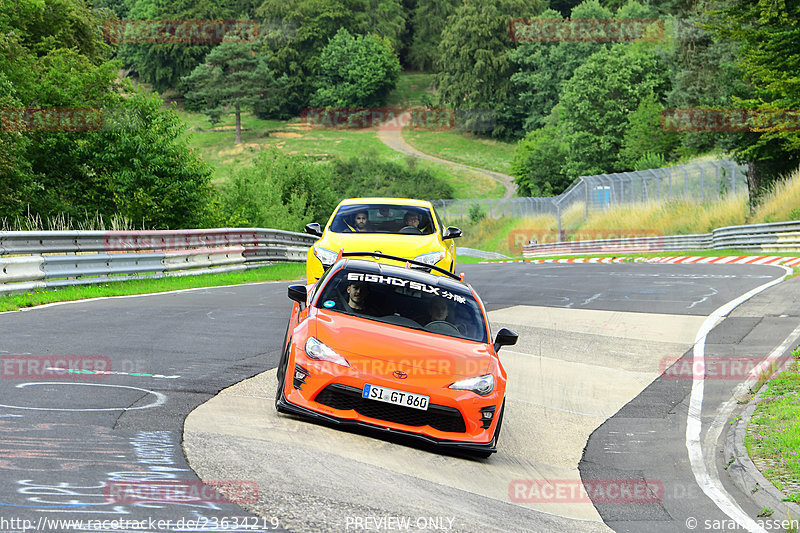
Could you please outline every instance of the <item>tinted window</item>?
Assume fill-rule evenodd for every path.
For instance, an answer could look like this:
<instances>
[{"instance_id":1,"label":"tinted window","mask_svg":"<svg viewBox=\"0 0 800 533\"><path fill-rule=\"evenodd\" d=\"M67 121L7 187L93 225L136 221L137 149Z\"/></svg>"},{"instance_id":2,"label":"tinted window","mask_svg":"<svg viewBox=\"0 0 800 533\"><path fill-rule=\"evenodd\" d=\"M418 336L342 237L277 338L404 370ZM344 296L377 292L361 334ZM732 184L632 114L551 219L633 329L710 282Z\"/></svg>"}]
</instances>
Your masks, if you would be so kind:
<instances>
[{"instance_id":1,"label":"tinted window","mask_svg":"<svg viewBox=\"0 0 800 533\"><path fill-rule=\"evenodd\" d=\"M417 235L431 235L434 231L434 226L429 208L403 205L372 205L363 204L359 205L344 205L336 212L330 227L331 231L337 233L365 232L370 233L387 233Z\"/></svg>"},{"instance_id":2,"label":"tinted window","mask_svg":"<svg viewBox=\"0 0 800 533\"><path fill-rule=\"evenodd\" d=\"M350 269L344 269L332 275L316 301L316 307L367 318L373 320L444 335L486 342L486 326L479 305L468 290L452 287L445 288L416 281L401 276L372 274Z\"/></svg>"}]
</instances>

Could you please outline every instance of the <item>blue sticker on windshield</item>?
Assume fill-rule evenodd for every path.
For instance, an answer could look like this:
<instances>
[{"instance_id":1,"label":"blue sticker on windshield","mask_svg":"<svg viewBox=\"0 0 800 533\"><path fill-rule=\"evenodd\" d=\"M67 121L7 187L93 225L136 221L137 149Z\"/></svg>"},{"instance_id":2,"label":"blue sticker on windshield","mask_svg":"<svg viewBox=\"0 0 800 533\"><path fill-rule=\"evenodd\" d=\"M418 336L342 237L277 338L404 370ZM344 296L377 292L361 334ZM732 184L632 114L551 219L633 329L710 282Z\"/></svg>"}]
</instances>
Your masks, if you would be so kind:
<instances>
[{"instance_id":1,"label":"blue sticker on windshield","mask_svg":"<svg viewBox=\"0 0 800 533\"><path fill-rule=\"evenodd\" d=\"M324 308L325 307L328 308L332 308L335 306L335 302L332 300L328 300L323 303Z\"/></svg>"}]
</instances>

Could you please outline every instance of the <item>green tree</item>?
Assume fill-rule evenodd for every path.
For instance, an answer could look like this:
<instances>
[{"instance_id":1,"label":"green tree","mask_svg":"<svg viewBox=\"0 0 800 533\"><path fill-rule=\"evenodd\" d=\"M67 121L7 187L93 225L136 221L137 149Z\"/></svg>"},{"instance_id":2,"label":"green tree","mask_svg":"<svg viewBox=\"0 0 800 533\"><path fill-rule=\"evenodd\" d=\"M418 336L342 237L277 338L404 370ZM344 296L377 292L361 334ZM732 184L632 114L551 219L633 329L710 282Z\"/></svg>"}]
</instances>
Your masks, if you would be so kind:
<instances>
[{"instance_id":1,"label":"green tree","mask_svg":"<svg viewBox=\"0 0 800 533\"><path fill-rule=\"evenodd\" d=\"M38 193L27 200L32 212L44 217L62 213L75 218L104 209L105 204L96 197L94 192L98 186L90 163L82 156L81 147L94 133L90 131L44 131L38 130L22 133L28 140L24 157L30 166ZM115 106L120 99L117 80L118 64L111 62L96 64L74 49L56 48L46 55L37 58L31 52L23 62L27 69L22 82L16 85L16 95L23 107L101 109Z\"/></svg>"},{"instance_id":2,"label":"green tree","mask_svg":"<svg viewBox=\"0 0 800 533\"><path fill-rule=\"evenodd\" d=\"M0 21L0 25L13 30L19 38L19 43L35 55L40 56L45 55L58 48L72 48L96 64L106 58L110 48L102 39L98 28L102 27L102 19L100 15L92 11L84 0L48 0L47 2L34 0L15 0L0 3Z\"/></svg>"},{"instance_id":3,"label":"green tree","mask_svg":"<svg viewBox=\"0 0 800 533\"><path fill-rule=\"evenodd\" d=\"M354 36L344 29L340 29L323 50L319 59L320 75L316 83L317 90L311 99L311 105L330 107L371 107L384 105L389 94L396 85L400 70L400 64L388 41L371 35L363 36Z\"/></svg>"},{"instance_id":4,"label":"green tree","mask_svg":"<svg viewBox=\"0 0 800 533\"><path fill-rule=\"evenodd\" d=\"M768 114L800 108L800 27L797 23L800 13L800 3L785 0L767 1L726 0L720 3L721 9L711 13L712 19L708 26L718 38L735 41L740 45L737 61L738 67L745 73L745 79L752 85L753 95L748 98L732 98L732 105L751 109ZM796 126L796 121L792 124L777 123L763 130L736 136L734 142L736 159L748 163L748 182L752 200L757 197L773 182L794 169L800 164L800 133L787 126Z\"/></svg>"},{"instance_id":5,"label":"green tree","mask_svg":"<svg viewBox=\"0 0 800 533\"><path fill-rule=\"evenodd\" d=\"M326 165L314 162L302 157L286 155L277 150L261 153L252 166L240 170L229 183L223 186L221 194L221 211L227 215L229 225L241 227L266 227L300 232L304 225L311 221L327 220L336 205L337 200L332 191L332 181L330 169Z\"/></svg>"},{"instance_id":6,"label":"green tree","mask_svg":"<svg viewBox=\"0 0 800 533\"><path fill-rule=\"evenodd\" d=\"M737 65L737 57L739 46L736 42L713 39L713 33L703 26L709 22L709 13L691 13L679 19L668 18L665 26L672 40L665 49L665 56L671 73L672 87L666 98L665 106L676 109L697 108L730 108L733 97L747 98L752 94L741 70ZM706 132L682 132L680 154L691 155L707 152L716 148L726 152L730 151L731 136Z\"/></svg>"},{"instance_id":7,"label":"green tree","mask_svg":"<svg viewBox=\"0 0 800 533\"><path fill-rule=\"evenodd\" d=\"M200 162L187 147L183 138L183 126L174 111L162 110L163 102L156 96L138 93L129 84L118 80L119 63L103 58L107 48L102 41L99 22L82 2L22 0L11 10L5 2L0 5L0 108L88 108L103 121L77 125L82 131L50 131L44 130L0 131L0 216L14 216L26 211L43 219L63 215L73 219L96 213L107 217L118 214L150 227L185 227L201 223L208 192L209 168ZM84 33L85 20L90 20L91 30ZM51 35L41 29L50 23Z\"/></svg>"},{"instance_id":8,"label":"green tree","mask_svg":"<svg viewBox=\"0 0 800 533\"><path fill-rule=\"evenodd\" d=\"M241 144L241 110L251 108L258 102L270 102L275 110L281 94L282 81L276 81L270 72L265 56L254 53L251 43L226 41L211 51L205 58L203 63L195 68L183 81L189 89L186 93L186 98L191 102L198 104L203 113L209 116L215 123L226 109L233 109L236 121L235 144Z\"/></svg>"},{"instance_id":9,"label":"green tree","mask_svg":"<svg viewBox=\"0 0 800 533\"><path fill-rule=\"evenodd\" d=\"M118 106L106 110L107 121L102 129L91 134L78 153L79 158L86 161L98 185L95 191L111 204L105 211L122 215L137 225L152 228L182 228L203 226L207 215L206 208L211 192L210 184L211 170L188 146L184 134L186 127L173 109L163 109L161 99L154 95L141 92L135 92L119 102Z\"/></svg>"},{"instance_id":10,"label":"green tree","mask_svg":"<svg viewBox=\"0 0 800 533\"><path fill-rule=\"evenodd\" d=\"M571 178L622 170L618 160L618 155L627 126L629 113L637 108L642 99L651 93L661 100L669 87L668 75L654 48L637 43L629 44L619 44L609 49L601 49L575 70L573 77L564 84L560 99L562 128L566 133L565 139L569 147L565 171Z\"/></svg>"},{"instance_id":11,"label":"green tree","mask_svg":"<svg viewBox=\"0 0 800 533\"><path fill-rule=\"evenodd\" d=\"M389 197L409 197L428 199L447 199L453 197L453 189L447 182L436 176L428 169L419 165L417 158L410 157L403 163L384 160L372 152L362 155L345 159L338 158L328 163L332 173L332 187L336 195L341 198L370 196Z\"/></svg>"},{"instance_id":12,"label":"green tree","mask_svg":"<svg viewBox=\"0 0 800 533\"><path fill-rule=\"evenodd\" d=\"M430 71L434 68L438 55L438 45L441 40L442 34L447 22L448 17L454 14L459 4L459 0L431 0L419 2L413 14L412 25L414 33L412 42L409 52L409 63L413 68L423 71Z\"/></svg>"},{"instance_id":13,"label":"green tree","mask_svg":"<svg viewBox=\"0 0 800 533\"><path fill-rule=\"evenodd\" d=\"M395 53L399 52L403 45L401 38L405 31L407 14L400 0L350 0L349 8L353 14L353 24L350 30L355 34L365 35L373 34L387 39Z\"/></svg>"},{"instance_id":14,"label":"green tree","mask_svg":"<svg viewBox=\"0 0 800 533\"><path fill-rule=\"evenodd\" d=\"M535 16L544 10L544 2L527 2L520 0L477 0L459 6L455 13L449 18L439 46L439 58L437 78L440 102L462 111L464 119L462 127L469 131L485 131L485 116L493 114L499 117L514 116L507 108L513 97L513 87L509 79L514 69L509 53L516 45L509 34L510 19ZM508 127L505 120L500 120L491 128L494 136L511 136L513 128Z\"/></svg>"},{"instance_id":15,"label":"green tree","mask_svg":"<svg viewBox=\"0 0 800 533\"><path fill-rule=\"evenodd\" d=\"M24 156L30 142L29 138L19 132L7 131L0 126L0 219L7 219L22 215L25 208L25 200L34 193L34 186L33 177L30 165ZM13 87L1 70L0 73L0 109L21 108L21 102L14 97ZM0 116L0 124L4 117Z\"/></svg>"},{"instance_id":16,"label":"green tree","mask_svg":"<svg viewBox=\"0 0 800 533\"><path fill-rule=\"evenodd\" d=\"M223 38L222 34L215 34L209 38L212 42L168 42L122 43L116 53L125 66L142 82L151 84L154 89L163 92L169 89L177 89L182 77L187 76ZM202 0L182 0L178 1L160 0L135 0L128 15L129 19L144 20L230 20L248 18L248 14L234 11L239 3L234 0L224 0L213 2Z\"/></svg>"},{"instance_id":17,"label":"green tree","mask_svg":"<svg viewBox=\"0 0 800 533\"><path fill-rule=\"evenodd\" d=\"M629 1L618 8L615 14L615 18L622 19L647 19L656 18L656 8L648 4L643 4L635 0L627 0Z\"/></svg>"},{"instance_id":18,"label":"green tree","mask_svg":"<svg viewBox=\"0 0 800 533\"><path fill-rule=\"evenodd\" d=\"M518 94L523 120L522 126L526 132L543 126L553 107L557 102L564 83L571 78L575 70L593 54L602 48L607 48L608 44L597 42L524 42L510 56L514 63L515 71L510 80ZM572 8L571 19L605 19L612 18L612 11L601 6L597 0L587 0ZM541 15L542 19L561 19L560 13L550 10Z\"/></svg>"},{"instance_id":19,"label":"green tree","mask_svg":"<svg viewBox=\"0 0 800 533\"><path fill-rule=\"evenodd\" d=\"M264 0L257 12L260 17L283 27L292 28L286 39L272 39L263 41L264 49L270 51L270 67L276 76L287 75L286 97L280 111L283 116L295 115L308 106L310 97L316 90L315 80L319 72L319 58L322 50L340 29L345 29L355 36L373 34L387 38L396 52L402 47L401 37L405 28L405 20L401 2L397 0L300 0L292 3L281 0ZM259 116L265 117L269 115L257 109Z\"/></svg>"},{"instance_id":20,"label":"green tree","mask_svg":"<svg viewBox=\"0 0 800 533\"><path fill-rule=\"evenodd\" d=\"M518 142L512 162L512 173L515 177L519 196L555 196L564 191L570 184L572 179L564 173L563 169L566 162L568 146L563 140L563 136L556 126L551 124L530 132Z\"/></svg>"},{"instance_id":21,"label":"green tree","mask_svg":"<svg viewBox=\"0 0 800 533\"><path fill-rule=\"evenodd\" d=\"M660 120L661 113L664 109L663 105L659 103L654 94L650 93L641 100L636 110L630 113L621 148L619 152L619 162L622 168L626 170L632 169L640 158L649 152L661 155L662 159L669 156L677 147L680 142L680 136L674 132L666 131L661 127Z\"/></svg>"}]
</instances>

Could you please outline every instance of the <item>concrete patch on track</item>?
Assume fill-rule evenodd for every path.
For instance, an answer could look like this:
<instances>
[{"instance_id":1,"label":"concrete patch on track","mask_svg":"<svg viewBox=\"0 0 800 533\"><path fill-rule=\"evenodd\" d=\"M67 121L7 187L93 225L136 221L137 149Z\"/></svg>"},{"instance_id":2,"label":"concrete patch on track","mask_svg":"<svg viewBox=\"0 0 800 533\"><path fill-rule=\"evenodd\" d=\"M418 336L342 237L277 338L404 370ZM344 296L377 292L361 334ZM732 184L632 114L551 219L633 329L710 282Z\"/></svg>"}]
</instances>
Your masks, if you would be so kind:
<instances>
[{"instance_id":1,"label":"concrete patch on track","mask_svg":"<svg viewBox=\"0 0 800 533\"><path fill-rule=\"evenodd\" d=\"M484 462L435 453L362 434L338 430L276 413L273 406L275 375L274 369L227 389L186 417L183 445L191 465L202 479L247 479L258 483L262 494L253 511L266 516L276 516L290 531L346 530L356 516L407 516L413 524L420 517L439 517L455 531L608 531L590 501L544 490L542 499L517 489L521 483L540 487L581 488L578 464L590 433L637 395L663 371L664 359L675 361L690 347L703 317L516 306L489 313L494 329L504 326L519 330L521 343L499 353L510 378L499 452Z\"/></svg>"}]
</instances>

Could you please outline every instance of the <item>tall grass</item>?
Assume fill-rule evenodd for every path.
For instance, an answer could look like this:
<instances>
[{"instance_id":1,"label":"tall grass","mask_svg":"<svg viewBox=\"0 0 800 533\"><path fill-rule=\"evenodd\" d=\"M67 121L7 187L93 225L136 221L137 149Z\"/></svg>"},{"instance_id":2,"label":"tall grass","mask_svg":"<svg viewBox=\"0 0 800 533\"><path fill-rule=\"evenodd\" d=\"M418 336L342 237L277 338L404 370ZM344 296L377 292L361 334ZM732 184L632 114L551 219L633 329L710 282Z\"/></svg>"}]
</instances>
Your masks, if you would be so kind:
<instances>
[{"instance_id":1,"label":"tall grass","mask_svg":"<svg viewBox=\"0 0 800 533\"><path fill-rule=\"evenodd\" d=\"M487 251L493 251L510 256L517 256L521 254L523 244L531 240L541 240L543 235L553 235L553 228L557 223L555 217L549 216L540 216L531 218L517 219L504 217L496 219L488 218L477 220L471 220L466 218L451 220L445 224L450 225L455 225L461 228L463 232L463 237L458 239L457 246L481 249Z\"/></svg>"},{"instance_id":2,"label":"tall grass","mask_svg":"<svg viewBox=\"0 0 800 533\"><path fill-rule=\"evenodd\" d=\"M794 220L800 220L800 168L782 180L774 183L768 192L762 197L751 218L752 223L763 223Z\"/></svg>"},{"instance_id":3,"label":"tall grass","mask_svg":"<svg viewBox=\"0 0 800 533\"><path fill-rule=\"evenodd\" d=\"M665 202L650 202L617 206L601 211L591 211L588 221L584 220L579 227L584 230L611 231L623 231L639 232L643 235L681 235L707 233L718 227L742 224L746 222L748 208L746 195L732 195L714 202L697 203L686 200L672 200Z\"/></svg>"},{"instance_id":4,"label":"tall grass","mask_svg":"<svg viewBox=\"0 0 800 533\"><path fill-rule=\"evenodd\" d=\"M99 212L92 215L86 213L82 219L74 219L70 215L62 213L54 216L43 218L38 214L29 213L25 216L18 216L11 219L4 217L0 219L0 231L67 231L71 230L102 231L110 230L115 231L134 229L134 224L128 219L121 215L114 215L109 218L104 218Z\"/></svg>"}]
</instances>

